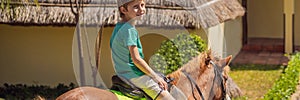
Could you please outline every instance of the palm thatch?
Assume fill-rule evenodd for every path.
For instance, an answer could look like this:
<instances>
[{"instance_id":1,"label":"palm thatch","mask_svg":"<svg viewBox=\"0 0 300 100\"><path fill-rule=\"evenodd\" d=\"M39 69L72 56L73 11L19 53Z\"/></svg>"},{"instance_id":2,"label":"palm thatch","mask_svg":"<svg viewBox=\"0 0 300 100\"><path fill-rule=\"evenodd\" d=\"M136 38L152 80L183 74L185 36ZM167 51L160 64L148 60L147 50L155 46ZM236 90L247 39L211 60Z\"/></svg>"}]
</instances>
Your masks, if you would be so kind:
<instances>
[{"instance_id":1,"label":"palm thatch","mask_svg":"<svg viewBox=\"0 0 300 100\"><path fill-rule=\"evenodd\" d=\"M241 6L239 2L235 0L171 0L147 0L147 15L143 18L144 20L138 22L139 25L151 25L160 27L163 26L170 26L179 25L187 27L206 28L216 25L230 19L233 19L244 14L244 10ZM75 15L71 12L70 1L75 4L75 0L38 0L39 2L37 6L32 0L27 1L29 2L10 2L9 7L5 7L0 10L0 23L11 24L24 24L51 25L76 25ZM114 24L118 21L119 16L116 5L116 0L83 0L83 12L80 18L80 21L89 25L102 25L104 20L108 24Z\"/></svg>"}]
</instances>

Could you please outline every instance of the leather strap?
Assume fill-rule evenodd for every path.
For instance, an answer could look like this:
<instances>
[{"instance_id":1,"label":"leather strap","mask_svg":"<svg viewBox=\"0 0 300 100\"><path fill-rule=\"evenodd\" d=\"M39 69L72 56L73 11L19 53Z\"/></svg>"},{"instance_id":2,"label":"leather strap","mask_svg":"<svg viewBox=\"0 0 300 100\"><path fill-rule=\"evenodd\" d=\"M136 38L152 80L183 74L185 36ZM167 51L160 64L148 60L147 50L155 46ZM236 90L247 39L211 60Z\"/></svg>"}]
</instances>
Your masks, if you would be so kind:
<instances>
[{"instance_id":1,"label":"leather strap","mask_svg":"<svg viewBox=\"0 0 300 100\"><path fill-rule=\"evenodd\" d=\"M205 100L200 88L197 84L194 79L190 77L190 76L186 71L182 70L182 71L189 80L191 84L193 96L195 100L197 100L194 94L194 91L193 86L195 85L196 88L198 92L202 99L203 100Z\"/></svg>"}]
</instances>

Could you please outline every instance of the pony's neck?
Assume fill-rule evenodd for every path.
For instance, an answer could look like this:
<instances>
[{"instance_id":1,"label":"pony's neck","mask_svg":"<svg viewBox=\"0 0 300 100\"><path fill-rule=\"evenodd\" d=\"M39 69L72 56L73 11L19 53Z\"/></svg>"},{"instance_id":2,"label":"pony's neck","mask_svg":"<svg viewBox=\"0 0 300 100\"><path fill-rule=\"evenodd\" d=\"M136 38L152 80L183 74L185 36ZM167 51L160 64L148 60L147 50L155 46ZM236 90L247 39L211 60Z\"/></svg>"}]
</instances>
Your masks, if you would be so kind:
<instances>
[{"instance_id":1,"label":"pony's neck","mask_svg":"<svg viewBox=\"0 0 300 100\"><path fill-rule=\"evenodd\" d=\"M191 78L192 78L197 82L198 86L200 82L199 80L203 80L199 78L204 72L206 69L204 62L203 57L206 57L202 54L199 55L193 58L188 63L184 65L176 71L168 75L168 77L174 78L173 84L177 86L187 97L191 96L192 92L192 88L190 84L188 79L186 77L182 72L183 70L189 74ZM205 84L208 82L201 81L204 82ZM204 86L199 86L201 87L203 87ZM204 85L202 84L200 84L200 85Z\"/></svg>"},{"instance_id":2,"label":"pony's neck","mask_svg":"<svg viewBox=\"0 0 300 100\"><path fill-rule=\"evenodd\" d=\"M194 73L190 75L192 76L190 77L195 78L198 76L199 76L200 70L201 72L200 67L200 63L202 63L200 59L201 59L201 55L199 55L195 57L186 64L182 66L182 67L168 75L167 76L176 79L173 81L174 82L172 83L176 85L178 81L183 74L182 73L183 70L190 74L190 73Z\"/></svg>"}]
</instances>

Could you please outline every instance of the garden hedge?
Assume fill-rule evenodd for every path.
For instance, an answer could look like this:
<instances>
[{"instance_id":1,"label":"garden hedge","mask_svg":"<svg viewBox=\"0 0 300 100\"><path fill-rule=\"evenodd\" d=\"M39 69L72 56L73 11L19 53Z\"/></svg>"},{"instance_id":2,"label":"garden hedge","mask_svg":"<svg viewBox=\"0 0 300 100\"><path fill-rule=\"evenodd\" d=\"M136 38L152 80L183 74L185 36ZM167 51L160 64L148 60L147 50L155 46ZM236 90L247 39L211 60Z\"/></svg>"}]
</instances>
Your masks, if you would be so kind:
<instances>
[{"instance_id":1,"label":"garden hedge","mask_svg":"<svg viewBox=\"0 0 300 100\"><path fill-rule=\"evenodd\" d=\"M298 84L299 79L300 75L300 53L296 53L296 54L292 56L290 62L289 60L287 68L284 71L283 73L278 80L277 79L274 85L268 92L264 97L265 100L286 100L290 99L290 96L296 91L296 87Z\"/></svg>"},{"instance_id":2,"label":"garden hedge","mask_svg":"<svg viewBox=\"0 0 300 100\"><path fill-rule=\"evenodd\" d=\"M205 41L199 36L195 34L191 34L181 33L176 36L176 38L164 41L162 43L160 47L154 54L151 58L149 62L152 67L158 71L164 74L168 74L176 70L184 64L188 62L192 58L198 55L200 51L201 52L204 52L202 51L207 50L207 46L206 41Z\"/></svg>"},{"instance_id":3,"label":"garden hedge","mask_svg":"<svg viewBox=\"0 0 300 100\"><path fill-rule=\"evenodd\" d=\"M5 83L4 85L0 87L0 98L3 98L7 100L31 100L36 97L39 96L40 96L47 99L54 99L60 95L68 91L77 87L75 84L71 83L68 86L63 84L59 84L55 87L53 87L42 85L30 85L30 86L23 84L9 84Z\"/></svg>"}]
</instances>

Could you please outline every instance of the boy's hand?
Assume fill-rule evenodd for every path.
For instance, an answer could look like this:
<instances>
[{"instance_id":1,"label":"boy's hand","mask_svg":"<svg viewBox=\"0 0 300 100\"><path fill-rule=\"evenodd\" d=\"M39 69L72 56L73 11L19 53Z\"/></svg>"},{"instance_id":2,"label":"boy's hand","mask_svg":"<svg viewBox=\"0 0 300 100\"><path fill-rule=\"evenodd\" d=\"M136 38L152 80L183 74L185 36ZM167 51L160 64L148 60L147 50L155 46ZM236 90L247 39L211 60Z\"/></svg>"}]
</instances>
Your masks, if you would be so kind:
<instances>
[{"instance_id":1,"label":"boy's hand","mask_svg":"<svg viewBox=\"0 0 300 100\"><path fill-rule=\"evenodd\" d=\"M163 78L159 77L155 77L154 79L159 85L162 89L167 90L168 88L168 86L166 82L165 82Z\"/></svg>"}]
</instances>

